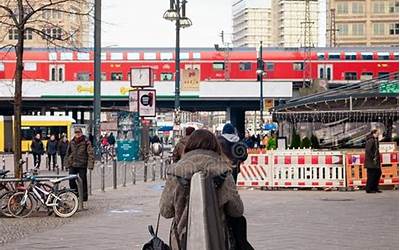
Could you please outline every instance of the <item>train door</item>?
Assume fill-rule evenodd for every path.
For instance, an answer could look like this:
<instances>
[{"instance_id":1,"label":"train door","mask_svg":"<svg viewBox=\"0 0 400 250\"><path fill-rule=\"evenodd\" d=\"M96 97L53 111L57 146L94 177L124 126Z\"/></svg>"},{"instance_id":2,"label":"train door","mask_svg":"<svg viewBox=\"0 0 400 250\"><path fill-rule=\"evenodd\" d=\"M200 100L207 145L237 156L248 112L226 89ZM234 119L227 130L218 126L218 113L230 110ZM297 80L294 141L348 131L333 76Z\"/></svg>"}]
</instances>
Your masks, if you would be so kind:
<instances>
[{"instance_id":1,"label":"train door","mask_svg":"<svg viewBox=\"0 0 400 250\"><path fill-rule=\"evenodd\" d=\"M65 66L64 64L60 64L54 65L56 64L51 64L49 67L49 80L52 81L64 81L65 79Z\"/></svg>"},{"instance_id":2,"label":"train door","mask_svg":"<svg viewBox=\"0 0 400 250\"><path fill-rule=\"evenodd\" d=\"M333 65L331 64L318 64L318 79L324 79L328 81L332 80L333 76Z\"/></svg>"}]
</instances>

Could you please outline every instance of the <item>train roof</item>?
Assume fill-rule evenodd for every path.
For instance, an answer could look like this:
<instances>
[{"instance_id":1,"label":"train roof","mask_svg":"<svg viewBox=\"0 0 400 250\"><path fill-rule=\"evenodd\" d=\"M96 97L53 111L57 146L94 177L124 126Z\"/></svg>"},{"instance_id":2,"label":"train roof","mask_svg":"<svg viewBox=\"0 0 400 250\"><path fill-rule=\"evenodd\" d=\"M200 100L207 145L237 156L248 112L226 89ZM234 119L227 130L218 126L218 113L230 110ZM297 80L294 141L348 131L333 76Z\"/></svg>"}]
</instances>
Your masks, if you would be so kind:
<instances>
[{"instance_id":1,"label":"train roof","mask_svg":"<svg viewBox=\"0 0 400 250\"><path fill-rule=\"evenodd\" d=\"M72 118L68 116L45 116L37 115L39 116L31 115L23 115L22 117L22 121L53 121L66 122L70 122L74 123L76 122L75 119ZM0 121L9 120L11 119L11 116L0 116Z\"/></svg>"},{"instance_id":2,"label":"train roof","mask_svg":"<svg viewBox=\"0 0 400 250\"><path fill-rule=\"evenodd\" d=\"M311 48L311 52L336 52L340 51L349 52L359 51L372 52L398 52L400 47L371 47L363 46L361 47L319 47ZM101 51L120 52L174 52L176 48L172 47L103 47ZM27 52L63 52L67 51L88 52L93 51L93 48L76 48L72 49L64 48L32 48L26 47L25 50ZM293 52L303 52L305 48L279 47L263 47L264 52L272 51ZM216 49L213 47L182 47L180 52L216 52ZM259 48L251 47L237 47L235 48L231 48L228 50L235 52L254 52ZM9 50L4 48L0 50L1 51L7 51Z\"/></svg>"}]
</instances>

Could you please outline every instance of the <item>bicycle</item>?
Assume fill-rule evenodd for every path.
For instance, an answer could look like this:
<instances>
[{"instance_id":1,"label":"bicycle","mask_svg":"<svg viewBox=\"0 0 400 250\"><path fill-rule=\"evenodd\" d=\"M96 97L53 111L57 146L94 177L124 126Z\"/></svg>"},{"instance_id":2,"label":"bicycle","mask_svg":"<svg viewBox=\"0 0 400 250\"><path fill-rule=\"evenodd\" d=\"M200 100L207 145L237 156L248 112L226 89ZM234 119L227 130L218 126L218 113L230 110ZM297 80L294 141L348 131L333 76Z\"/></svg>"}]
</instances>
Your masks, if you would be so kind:
<instances>
[{"instance_id":1,"label":"bicycle","mask_svg":"<svg viewBox=\"0 0 400 250\"><path fill-rule=\"evenodd\" d=\"M51 207L56 216L64 218L70 217L77 212L79 203L77 195L72 191L68 189L59 190L53 187L52 190L45 190L42 183L34 176L30 176L26 178L31 181L25 191L14 193L8 201L8 209L11 215L18 218L23 218L29 216L35 208L39 209L41 205L45 207L50 211ZM56 187L60 182L74 178L77 176L68 176L66 177L49 180ZM37 200L37 204L33 204L33 200Z\"/></svg>"}]
</instances>

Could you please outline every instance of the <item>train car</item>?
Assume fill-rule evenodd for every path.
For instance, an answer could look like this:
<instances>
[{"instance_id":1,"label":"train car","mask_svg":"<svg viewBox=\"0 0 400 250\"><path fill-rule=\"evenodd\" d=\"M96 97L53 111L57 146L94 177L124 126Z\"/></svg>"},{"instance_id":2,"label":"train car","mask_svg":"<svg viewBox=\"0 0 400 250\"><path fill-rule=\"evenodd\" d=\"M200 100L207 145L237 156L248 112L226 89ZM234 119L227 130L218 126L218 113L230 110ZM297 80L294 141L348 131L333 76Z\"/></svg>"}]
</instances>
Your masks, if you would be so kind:
<instances>
[{"instance_id":1,"label":"train car","mask_svg":"<svg viewBox=\"0 0 400 250\"><path fill-rule=\"evenodd\" d=\"M22 116L21 127L21 136L22 140L21 143L22 151L26 152L30 151L30 145L33 138L36 133L41 133L44 145L46 147L47 139L51 136L49 135L54 135L58 138L60 138L62 134L66 134L67 138L71 138L71 131L73 123L75 123L75 120L69 117L63 116ZM12 152L13 148L13 116L0 116L0 152Z\"/></svg>"},{"instance_id":2,"label":"train car","mask_svg":"<svg viewBox=\"0 0 400 250\"><path fill-rule=\"evenodd\" d=\"M392 47L356 47L352 48L314 48L311 52L311 57L307 58L302 48L264 48L265 73L265 81L279 81L292 82L294 87L301 87L305 76L307 81L316 80L324 80L329 85L344 84L386 75L399 70L398 48ZM182 48L180 55L182 69L199 69L201 81L256 81L257 53L256 48L235 48L230 51L217 51L213 48ZM80 52L64 50L32 49L26 48L24 56L24 78L43 81L94 81L93 66L93 50L83 48ZM174 48L107 48L102 51L102 81L130 81L130 69L134 67L150 67L154 69L154 81L173 81L175 77ZM0 79L13 79L15 68L15 53L0 50Z\"/></svg>"}]
</instances>

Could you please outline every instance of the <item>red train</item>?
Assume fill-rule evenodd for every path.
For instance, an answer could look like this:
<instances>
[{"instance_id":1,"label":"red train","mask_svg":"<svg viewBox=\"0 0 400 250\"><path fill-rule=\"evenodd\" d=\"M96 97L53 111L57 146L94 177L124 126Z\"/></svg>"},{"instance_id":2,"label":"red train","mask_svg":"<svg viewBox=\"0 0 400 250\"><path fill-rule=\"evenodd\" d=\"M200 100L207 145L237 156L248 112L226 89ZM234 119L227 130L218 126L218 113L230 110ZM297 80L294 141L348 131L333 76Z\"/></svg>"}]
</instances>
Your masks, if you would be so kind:
<instances>
[{"instance_id":1,"label":"red train","mask_svg":"<svg viewBox=\"0 0 400 250\"><path fill-rule=\"evenodd\" d=\"M353 48L316 48L311 51L311 79L326 79L328 83L339 84L382 76L394 72L398 72L399 67L398 48L390 47L357 47ZM227 79L233 81L256 81L257 51L253 48L238 48L228 52L220 51L209 48L182 48L181 55L181 68L196 68L200 70L201 81L219 81ZM89 49L83 49L79 52L75 51L43 49L34 49L26 48L24 56L25 68L24 79L48 81L93 81L93 51ZM102 81L128 81L130 77L129 70L133 67L153 67L156 81L174 81L174 48L104 48L102 55ZM303 74L305 54L302 49L276 48L265 48L263 54L266 74L264 78L268 81L291 81L295 85L303 82ZM10 79L14 78L15 62L15 54L0 50L0 79Z\"/></svg>"}]
</instances>

